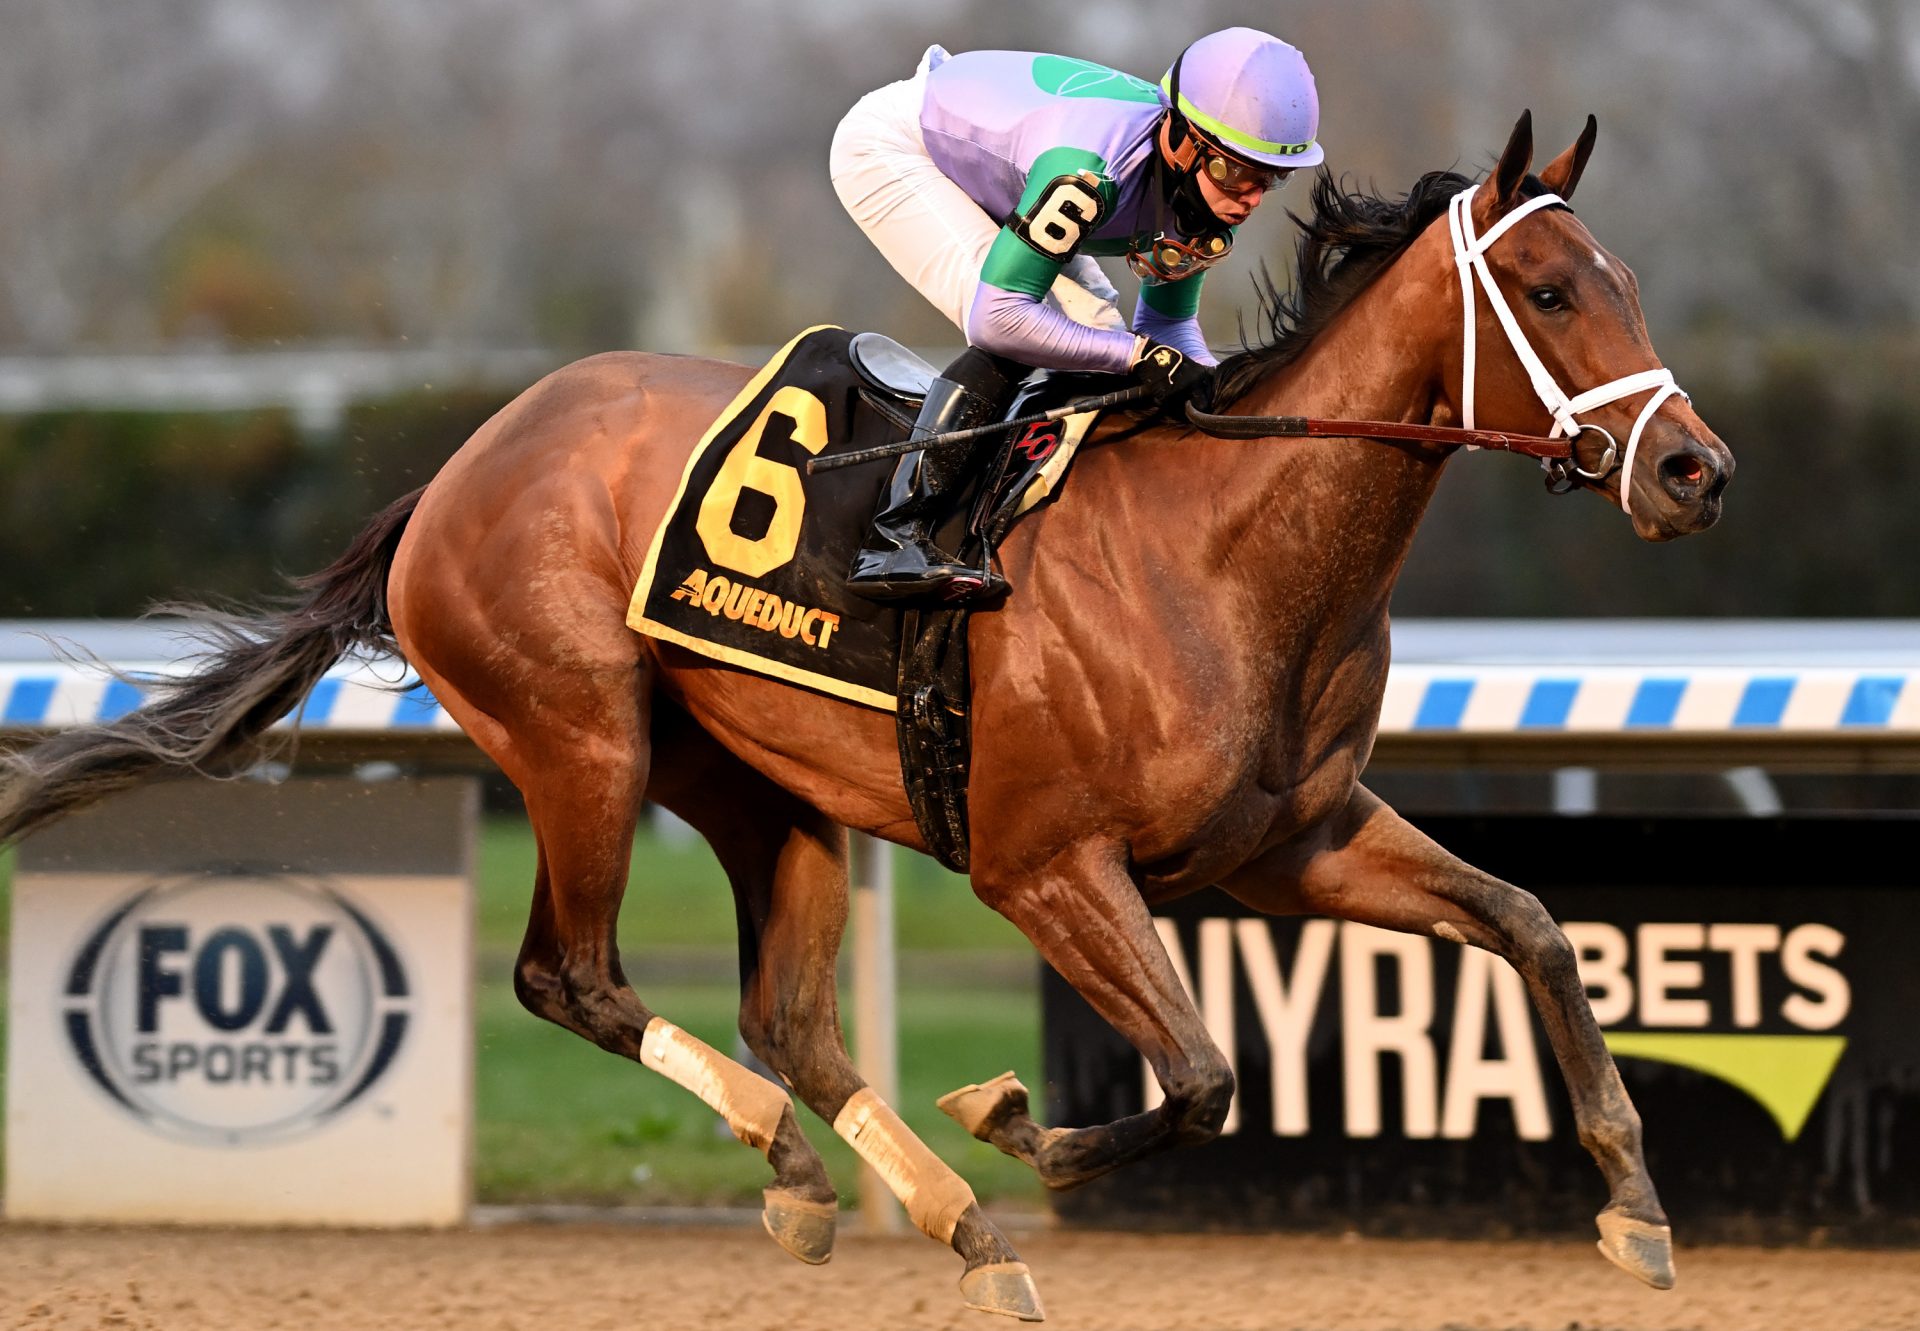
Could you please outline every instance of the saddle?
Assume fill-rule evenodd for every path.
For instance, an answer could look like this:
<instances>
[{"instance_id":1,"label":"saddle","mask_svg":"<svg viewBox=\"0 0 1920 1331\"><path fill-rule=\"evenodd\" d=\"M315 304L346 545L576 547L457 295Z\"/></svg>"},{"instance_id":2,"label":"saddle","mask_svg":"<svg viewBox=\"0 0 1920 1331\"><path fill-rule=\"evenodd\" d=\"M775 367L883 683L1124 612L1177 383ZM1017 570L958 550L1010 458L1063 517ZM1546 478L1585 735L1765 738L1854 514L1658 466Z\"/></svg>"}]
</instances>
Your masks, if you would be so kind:
<instances>
[{"instance_id":1,"label":"saddle","mask_svg":"<svg viewBox=\"0 0 1920 1331\"><path fill-rule=\"evenodd\" d=\"M1098 413L1090 412L1058 422L1044 422L1009 428L987 467L974 477L939 529L943 546L970 563L983 563L1017 519L1055 496L1079 444ZM937 370L914 352L880 333L862 332L849 342L849 360L861 379L863 396L897 425L903 438L912 427ZM1011 420L1042 413L1129 382L1124 376L1035 370L1019 386L1002 419Z\"/></svg>"},{"instance_id":2,"label":"saddle","mask_svg":"<svg viewBox=\"0 0 1920 1331\"><path fill-rule=\"evenodd\" d=\"M844 579L893 465L893 459L809 474L807 461L906 438L936 370L919 356L881 334L820 326L800 334L763 367L712 424L689 457L678 496L654 535L627 614L630 627L703 655L896 715L903 778L917 823L936 859L958 872L968 864L966 793L970 759L967 607L909 610L873 604L845 591ZM1051 423L1012 428L936 532L936 541L963 561L985 566L1018 518L1059 497L1073 455L1095 420L1092 411ZM1113 376L1035 372L1016 392L1008 418L1036 414L1116 385Z\"/></svg>"}]
</instances>

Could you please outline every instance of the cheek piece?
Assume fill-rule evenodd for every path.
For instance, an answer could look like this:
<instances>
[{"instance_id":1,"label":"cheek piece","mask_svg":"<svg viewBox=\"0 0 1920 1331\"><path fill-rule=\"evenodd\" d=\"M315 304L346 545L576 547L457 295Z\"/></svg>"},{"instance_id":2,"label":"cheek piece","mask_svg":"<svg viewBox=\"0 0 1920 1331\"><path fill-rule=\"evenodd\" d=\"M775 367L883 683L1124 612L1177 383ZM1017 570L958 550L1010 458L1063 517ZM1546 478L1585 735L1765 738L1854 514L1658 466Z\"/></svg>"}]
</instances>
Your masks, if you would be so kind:
<instances>
[{"instance_id":1,"label":"cheek piece","mask_svg":"<svg viewBox=\"0 0 1920 1331\"><path fill-rule=\"evenodd\" d=\"M1560 475L1570 487L1576 480L1599 481L1613 471L1618 443L1605 428L1579 421L1578 414L1653 389L1633 426L1621 464L1620 500L1623 510L1631 517L1631 479L1636 452L1646 425L1670 396L1691 400L1678 386L1670 369L1660 366L1620 378L1570 397L1560 388L1531 346L1494 278L1484 257L1488 249L1515 224L1536 210L1565 203L1557 194L1536 196L1505 216L1483 236L1476 236L1470 206L1478 185L1455 196L1449 203L1448 222L1462 291L1464 330L1461 406L1463 426L1475 429L1476 325L1475 275L1542 404L1556 421L1550 437L1574 439L1586 432L1598 433L1607 443L1598 470L1587 472L1570 459ZM1543 460L1551 474L1556 468Z\"/></svg>"}]
</instances>

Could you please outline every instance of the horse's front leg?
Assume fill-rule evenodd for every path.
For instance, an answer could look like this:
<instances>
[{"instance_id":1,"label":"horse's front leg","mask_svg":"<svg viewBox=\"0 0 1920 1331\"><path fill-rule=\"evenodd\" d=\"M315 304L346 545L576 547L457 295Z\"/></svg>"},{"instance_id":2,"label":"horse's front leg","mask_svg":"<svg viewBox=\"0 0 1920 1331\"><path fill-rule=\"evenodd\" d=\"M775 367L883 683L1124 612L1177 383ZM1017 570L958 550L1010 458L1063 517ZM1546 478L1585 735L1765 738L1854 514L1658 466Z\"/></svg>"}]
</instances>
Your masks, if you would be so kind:
<instances>
[{"instance_id":1,"label":"horse's front leg","mask_svg":"<svg viewBox=\"0 0 1920 1331\"><path fill-rule=\"evenodd\" d=\"M1600 1249L1610 1260L1657 1289L1673 1285L1670 1230L1642 1157L1641 1124L1595 1021L1567 938L1536 897L1468 865L1425 836L1364 788L1356 787L1353 798L1314 844L1302 849L1284 848L1250 864L1221 885L1253 908L1276 914L1313 913L1480 946L1508 961L1524 979L1569 1089L1579 1139L1596 1160L1610 1187L1610 1205L1599 1215Z\"/></svg>"},{"instance_id":2,"label":"horse's front leg","mask_svg":"<svg viewBox=\"0 0 1920 1331\"><path fill-rule=\"evenodd\" d=\"M1066 848L1036 869L975 859L974 892L1020 928L1054 969L1146 1058L1166 1096L1157 1109L1103 1125L1073 1129L1048 1129L1036 1124L1028 1112L1026 1090L1011 1074L943 1096L941 1107L977 1137L1030 1164L1050 1188L1063 1189L1083 1183L1128 1162L1175 1145L1202 1142L1219 1135L1235 1087L1229 1064L1211 1039L1164 950L1136 884L1126 871L1124 850L1115 844L1079 844Z\"/></svg>"}]
</instances>

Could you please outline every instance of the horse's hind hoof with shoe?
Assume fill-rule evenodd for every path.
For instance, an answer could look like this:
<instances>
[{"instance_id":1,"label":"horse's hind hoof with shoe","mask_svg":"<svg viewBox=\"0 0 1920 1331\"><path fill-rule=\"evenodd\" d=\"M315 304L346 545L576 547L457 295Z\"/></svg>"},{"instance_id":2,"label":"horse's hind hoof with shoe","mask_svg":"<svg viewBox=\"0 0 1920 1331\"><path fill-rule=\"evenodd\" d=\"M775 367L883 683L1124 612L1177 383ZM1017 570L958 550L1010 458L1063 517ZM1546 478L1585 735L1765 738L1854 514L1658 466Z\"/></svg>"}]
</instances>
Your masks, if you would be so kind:
<instances>
[{"instance_id":1,"label":"horse's hind hoof with shoe","mask_svg":"<svg viewBox=\"0 0 1920 1331\"><path fill-rule=\"evenodd\" d=\"M1017 1261L983 1265L964 1273L961 1282L962 1296L968 1308L1013 1317L1019 1320L1036 1322L1044 1320L1044 1312L1036 1285L1026 1264Z\"/></svg>"},{"instance_id":2,"label":"horse's hind hoof with shoe","mask_svg":"<svg viewBox=\"0 0 1920 1331\"><path fill-rule=\"evenodd\" d=\"M810 1265L823 1265L831 1259L836 1233L838 1208L836 1202L815 1201L791 1192L769 1188L763 1192L763 1225L770 1236L793 1256Z\"/></svg>"}]
</instances>

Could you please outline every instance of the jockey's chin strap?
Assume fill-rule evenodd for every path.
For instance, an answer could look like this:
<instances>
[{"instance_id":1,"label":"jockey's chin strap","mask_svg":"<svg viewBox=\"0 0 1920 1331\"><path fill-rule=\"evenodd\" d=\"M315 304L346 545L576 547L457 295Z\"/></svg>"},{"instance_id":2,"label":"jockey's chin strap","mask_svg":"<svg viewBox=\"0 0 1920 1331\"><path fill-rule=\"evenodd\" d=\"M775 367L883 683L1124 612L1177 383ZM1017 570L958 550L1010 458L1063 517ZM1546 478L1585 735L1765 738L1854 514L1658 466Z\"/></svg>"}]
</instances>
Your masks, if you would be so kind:
<instances>
[{"instance_id":1,"label":"jockey's chin strap","mask_svg":"<svg viewBox=\"0 0 1920 1331\"><path fill-rule=\"evenodd\" d=\"M1619 459L1621 506L1630 515L1631 470L1645 426L1670 396L1687 397L1668 368L1660 367L1628 375L1570 397L1562 391L1529 343L1485 260L1486 251L1519 221L1537 210L1565 203L1558 195L1549 193L1534 197L1505 215L1484 236L1476 236L1470 207L1478 186L1473 186L1453 197L1449 204L1448 221L1462 290L1464 331L1461 407L1463 426L1470 430L1475 427L1476 329L1475 274L1515 353L1528 374L1537 396L1556 422L1549 438L1566 438L1571 446L1585 432L1598 433L1607 444L1596 471L1584 471L1570 448L1565 462L1542 458L1552 485L1569 489L1580 480L1600 481L1613 471L1619 448L1612 434L1600 426L1579 421L1579 414L1637 393L1654 390L1631 429L1624 457Z\"/></svg>"}]
</instances>

